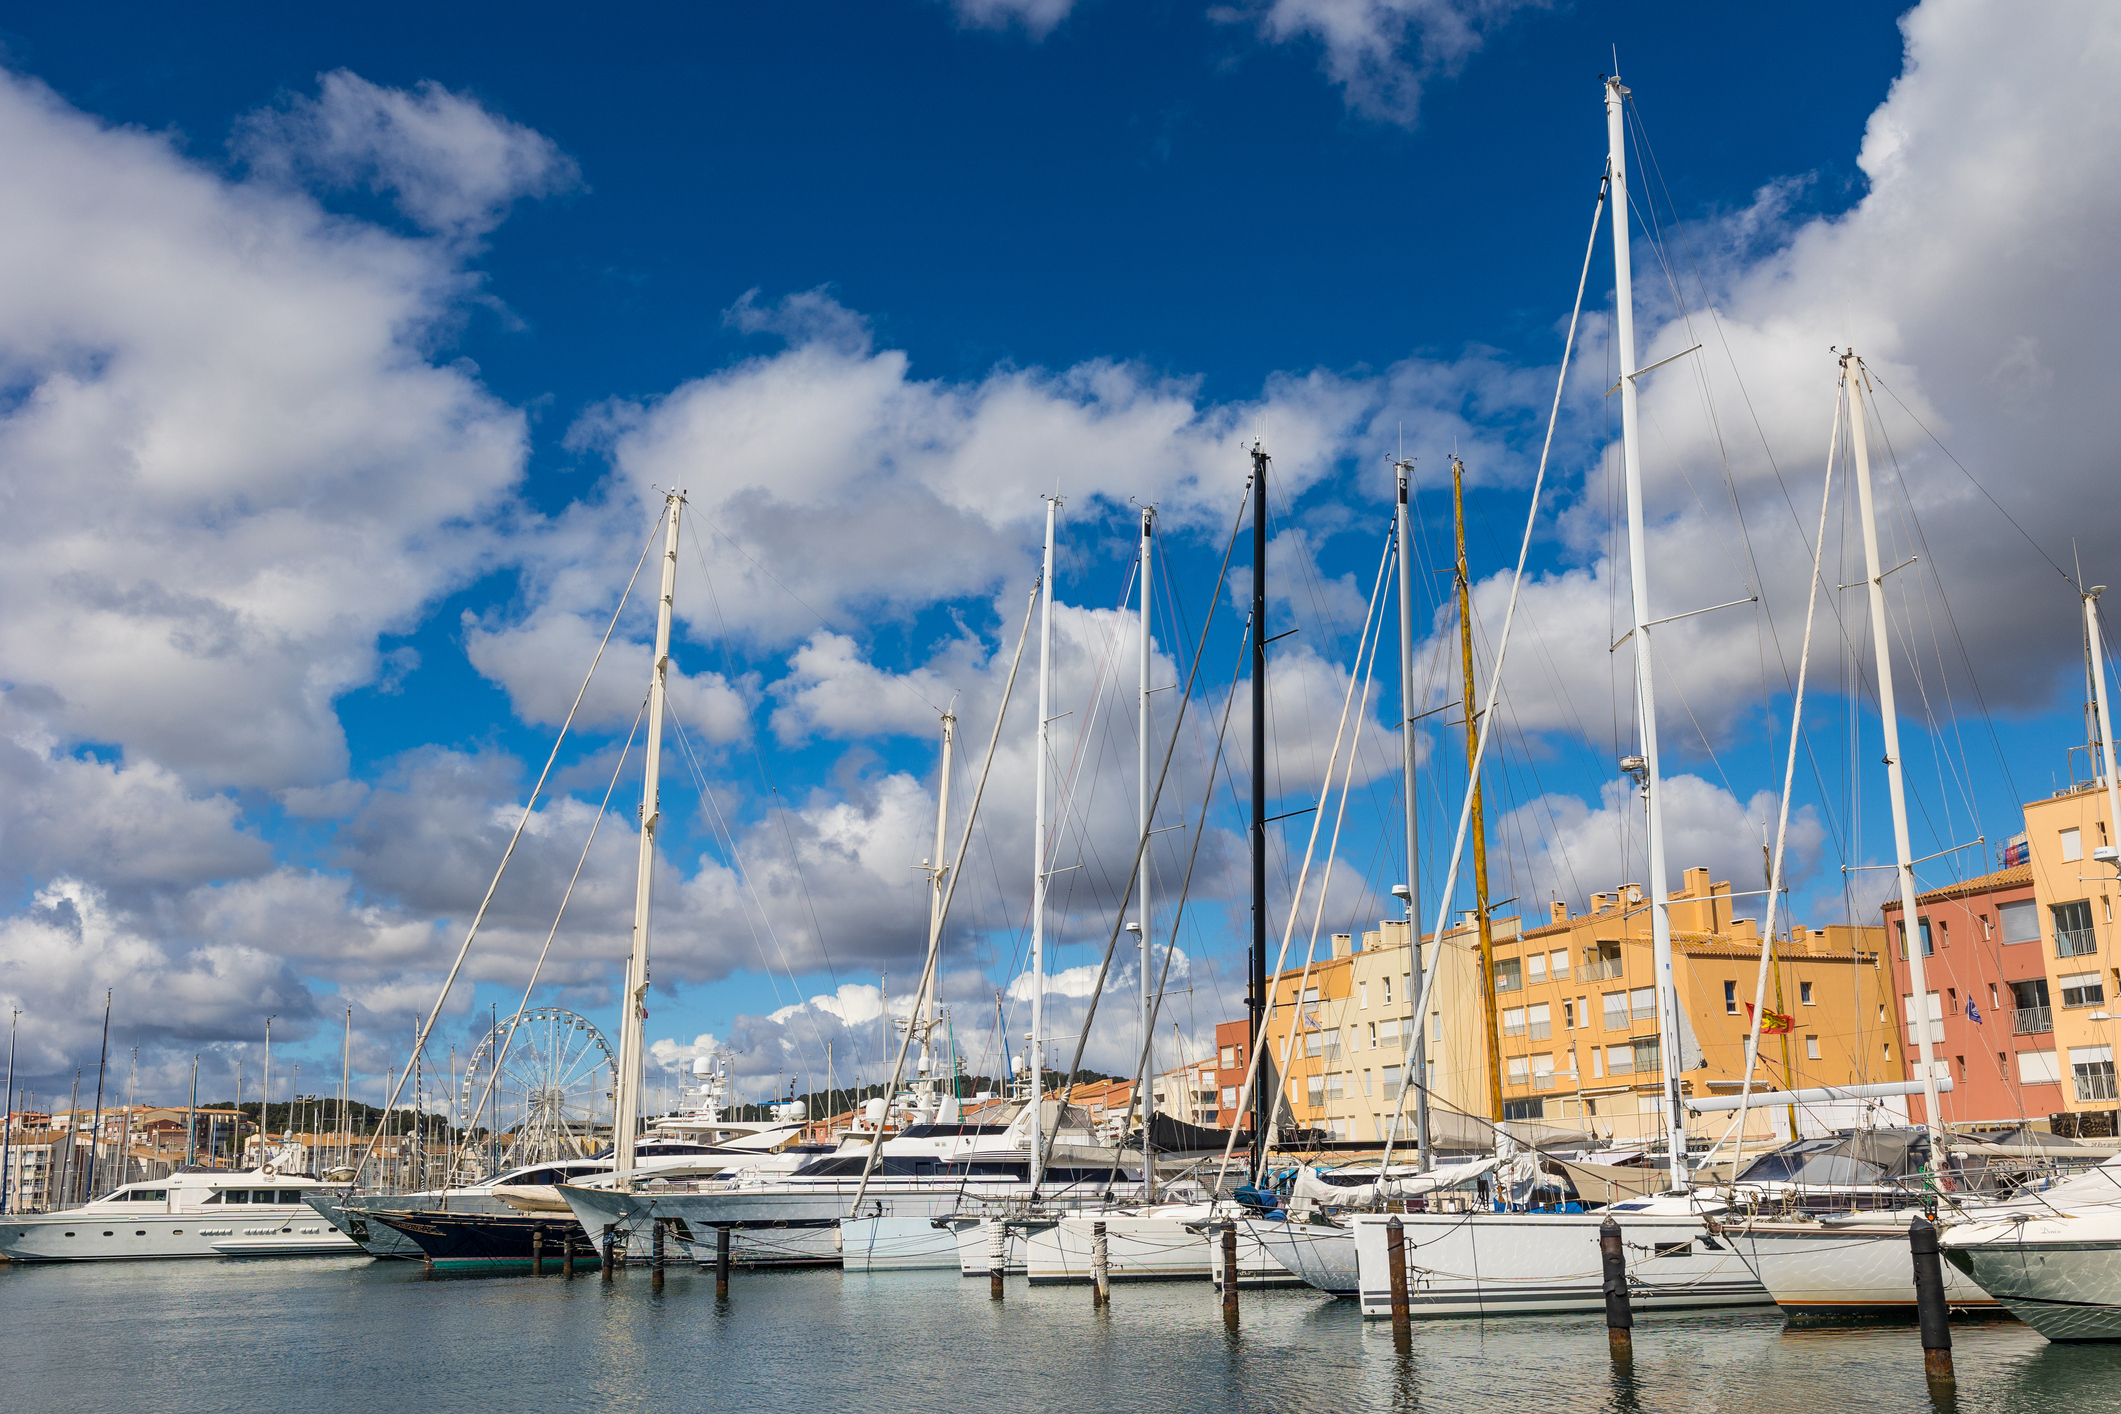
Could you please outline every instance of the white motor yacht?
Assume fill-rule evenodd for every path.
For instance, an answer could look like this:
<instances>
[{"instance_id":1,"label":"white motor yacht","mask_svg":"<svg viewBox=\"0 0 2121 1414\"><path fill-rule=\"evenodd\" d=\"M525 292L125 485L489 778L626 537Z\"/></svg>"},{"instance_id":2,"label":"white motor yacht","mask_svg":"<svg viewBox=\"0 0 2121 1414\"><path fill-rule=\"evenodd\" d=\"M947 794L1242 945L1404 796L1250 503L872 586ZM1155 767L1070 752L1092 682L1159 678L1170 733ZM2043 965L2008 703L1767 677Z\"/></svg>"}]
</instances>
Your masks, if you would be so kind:
<instances>
[{"instance_id":1,"label":"white motor yacht","mask_svg":"<svg viewBox=\"0 0 2121 1414\"><path fill-rule=\"evenodd\" d=\"M2121 1155L2083 1174L2007 1205L2010 1211L1993 1210L1950 1224L1940 1237L1940 1248L1951 1267L1970 1278L2012 1314L2052 1341L2121 1340Z\"/></svg>"},{"instance_id":2,"label":"white motor yacht","mask_svg":"<svg viewBox=\"0 0 2121 1414\"><path fill-rule=\"evenodd\" d=\"M0 1251L13 1261L42 1262L269 1256L356 1255L362 1248L304 1202L307 1195L323 1187L314 1177L278 1172L268 1165L246 1172L179 1171L163 1179L131 1183L89 1203L56 1212L0 1215Z\"/></svg>"}]
</instances>

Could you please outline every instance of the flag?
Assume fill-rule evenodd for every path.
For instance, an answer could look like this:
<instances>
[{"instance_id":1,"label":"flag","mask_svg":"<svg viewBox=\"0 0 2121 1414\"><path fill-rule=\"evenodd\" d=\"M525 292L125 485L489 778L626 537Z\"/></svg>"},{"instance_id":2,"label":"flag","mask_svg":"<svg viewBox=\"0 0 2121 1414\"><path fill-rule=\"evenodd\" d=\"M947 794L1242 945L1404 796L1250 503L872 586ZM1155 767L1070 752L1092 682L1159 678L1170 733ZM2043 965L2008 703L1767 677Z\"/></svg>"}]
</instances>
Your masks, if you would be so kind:
<instances>
[{"instance_id":1,"label":"flag","mask_svg":"<svg viewBox=\"0 0 2121 1414\"><path fill-rule=\"evenodd\" d=\"M1969 1020L1976 1025L1982 1024L1983 1018L1976 1005L1974 1000L1970 995L1966 1004L1966 1012Z\"/></svg>"},{"instance_id":2,"label":"flag","mask_svg":"<svg viewBox=\"0 0 2121 1414\"><path fill-rule=\"evenodd\" d=\"M1793 1017L1765 1009L1762 1013L1761 1035L1765 1036L1791 1033L1794 1023ZM1745 1003L1749 1018L1754 1010L1752 1003Z\"/></svg>"}]
</instances>

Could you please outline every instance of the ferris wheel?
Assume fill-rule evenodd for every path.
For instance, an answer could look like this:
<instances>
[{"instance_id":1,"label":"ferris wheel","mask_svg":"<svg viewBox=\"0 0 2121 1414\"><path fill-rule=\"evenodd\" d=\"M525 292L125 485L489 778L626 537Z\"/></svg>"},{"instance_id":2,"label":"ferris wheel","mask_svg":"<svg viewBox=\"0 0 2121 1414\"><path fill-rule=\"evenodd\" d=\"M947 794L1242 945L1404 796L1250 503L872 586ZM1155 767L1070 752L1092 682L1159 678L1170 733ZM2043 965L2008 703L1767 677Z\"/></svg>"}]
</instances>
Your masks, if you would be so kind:
<instances>
[{"instance_id":1,"label":"ferris wheel","mask_svg":"<svg viewBox=\"0 0 2121 1414\"><path fill-rule=\"evenodd\" d=\"M460 1112L472 1121L513 1136L508 1162L513 1166L547 1162L585 1154L599 1111L607 1104L615 1063L611 1047L595 1024L567 1009L543 1007L524 1011L512 1032L504 1023L483 1038L471 1056L463 1080ZM473 1111L486 1096L483 1122Z\"/></svg>"}]
</instances>

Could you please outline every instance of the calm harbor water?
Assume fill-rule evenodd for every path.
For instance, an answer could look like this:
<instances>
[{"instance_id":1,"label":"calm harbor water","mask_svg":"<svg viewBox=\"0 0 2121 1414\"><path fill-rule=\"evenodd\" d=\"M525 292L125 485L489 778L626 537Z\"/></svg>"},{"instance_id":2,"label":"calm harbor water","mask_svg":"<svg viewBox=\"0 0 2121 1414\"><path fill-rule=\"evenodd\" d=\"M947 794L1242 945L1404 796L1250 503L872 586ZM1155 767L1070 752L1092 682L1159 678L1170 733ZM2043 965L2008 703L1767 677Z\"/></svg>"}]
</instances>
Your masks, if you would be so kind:
<instances>
[{"instance_id":1,"label":"calm harbor water","mask_svg":"<svg viewBox=\"0 0 2121 1414\"><path fill-rule=\"evenodd\" d=\"M1640 1318L1632 1378L1615 1377L1601 1318L1533 1318L1417 1324L1412 1357L1395 1355L1388 1325L1362 1322L1352 1305L1300 1292L1245 1292L1240 1329L1228 1334L1206 1283L1119 1286L1109 1314L1092 1311L1088 1289L1010 1287L1006 1303L990 1303L986 1282L943 1273L844 1275L838 1271L735 1275L729 1304L716 1302L711 1276L677 1268L658 1297L643 1270L624 1272L609 1286L589 1277L427 1277L413 1264L323 1259L0 1267L0 1316L10 1406L89 1414L177 1409L200 1414L366 1409L527 1414L742 1409L941 1411L988 1408L1148 1414L1184 1410L1498 1410L1811 1414L1934 1410L1913 1330L1796 1331L1771 1311ZM2051 1345L2021 1325L1960 1328L1956 1409L1973 1414L2088 1414L2121 1408L2121 1347Z\"/></svg>"}]
</instances>

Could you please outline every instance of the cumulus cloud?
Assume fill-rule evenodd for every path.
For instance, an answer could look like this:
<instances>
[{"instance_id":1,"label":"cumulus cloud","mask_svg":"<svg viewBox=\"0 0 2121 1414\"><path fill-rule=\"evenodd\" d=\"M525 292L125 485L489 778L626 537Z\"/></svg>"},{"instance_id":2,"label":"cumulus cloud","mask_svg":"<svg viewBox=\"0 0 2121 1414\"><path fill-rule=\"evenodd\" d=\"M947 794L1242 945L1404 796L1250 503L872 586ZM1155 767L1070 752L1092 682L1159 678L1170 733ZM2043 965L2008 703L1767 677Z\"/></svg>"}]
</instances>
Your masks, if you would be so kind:
<instances>
[{"instance_id":1,"label":"cumulus cloud","mask_svg":"<svg viewBox=\"0 0 2121 1414\"><path fill-rule=\"evenodd\" d=\"M1434 78L1452 75L1482 46L1486 32L1541 0L1266 0L1256 3L1211 7L1210 14L1223 22L1253 24L1264 39L1276 43L1307 42L1319 46L1323 71L1343 92L1351 109L1377 120L1411 125L1417 119L1425 85Z\"/></svg>"},{"instance_id":2,"label":"cumulus cloud","mask_svg":"<svg viewBox=\"0 0 2121 1414\"><path fill-rule=\"evenodd\" d=\"M401 214L421 228L458 241L482 236L501 223L516 200L565 192L580 183L580 169L549 138L491 112L477 100L427 79L409 90L379 86L341 68L319 76L317 96L291 95L278 108L254 113L239 124L233 146L254 172L340 189L358 187L390 195Z\"/></svg>"},{"instance_id":3,"label":"cumulus cloud","mask_svg":"<svg viewBox=\"0 0 2121 1414\"><path fill-rule=\"evenodd\" d=\"M1072 11L1077 0L949 0L961 25L967 28L1001 30L1018 27L1035 40L1046 38Z\"/></svg>"}]
</instances>

